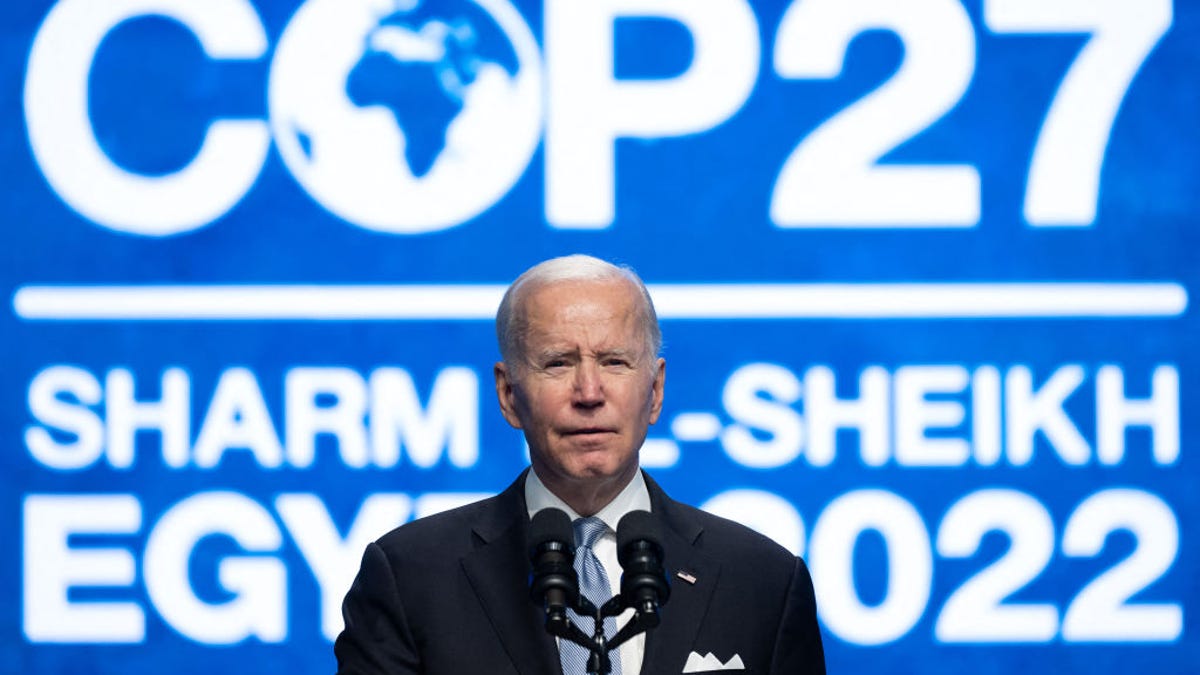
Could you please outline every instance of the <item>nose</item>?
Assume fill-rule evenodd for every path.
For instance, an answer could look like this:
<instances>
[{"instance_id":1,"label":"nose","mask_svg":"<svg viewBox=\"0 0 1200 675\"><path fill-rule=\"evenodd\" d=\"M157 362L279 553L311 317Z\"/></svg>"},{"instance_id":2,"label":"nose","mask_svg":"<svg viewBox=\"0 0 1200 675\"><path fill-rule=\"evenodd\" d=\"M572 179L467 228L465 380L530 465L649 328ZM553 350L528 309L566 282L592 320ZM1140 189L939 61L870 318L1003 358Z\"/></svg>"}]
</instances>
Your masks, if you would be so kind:
<instances>
[{"instance_id":1,"label":"nose","mask_svg":"<svg viewBox=\"0 0 1200 675\"><path fill-rule=\"evenodd\" d=\"M577 407L586 408L594 408L604 404L604 389L602 379L597 365L594 361L584 360L576 367L575 376L573 404Z\"/></svg>"}]
</instances>

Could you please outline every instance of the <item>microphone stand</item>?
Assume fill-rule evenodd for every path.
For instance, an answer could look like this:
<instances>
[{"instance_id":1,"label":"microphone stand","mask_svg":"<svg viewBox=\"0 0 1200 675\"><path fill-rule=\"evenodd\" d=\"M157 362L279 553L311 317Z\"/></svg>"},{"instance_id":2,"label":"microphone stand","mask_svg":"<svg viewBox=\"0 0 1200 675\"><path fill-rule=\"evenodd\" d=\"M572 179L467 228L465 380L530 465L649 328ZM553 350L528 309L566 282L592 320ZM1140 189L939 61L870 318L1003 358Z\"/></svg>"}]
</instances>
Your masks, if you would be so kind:
<instances>
[{"instance_id":1,"label":"microphone stand","mask_svg":"<svg viewBox=\"0 0 1200 675\"><path fill-rule=\"evenodd\" d=\"M660 625L660 608L670 596L669 583L663 571L663 552L659 539L657 526L647 511L633 510L623 516L618 524L618 561L624 570L621 580L621 592L598 607L580 593L569 542L573 540L569 517L559 509L543 509L531 518L530 557L533 567L530 583L530 596L545 612L545 628L551 635L583 647L589 651L587 670L588 675L610 675L611 669L610 652L635 636ZM617 616L630 607L636 610L631 618L609 641L604 630L604 618ZM594 622L593 634L589 636L568 617L568 607L581 616L591 616Z\"/></svg>"},{"instance_id":2,"label":"microphone stand","mask_svg":"<svg viewBox=\"0 0 1200 675\"><path fill-rule=\"evenodd\" d=\"M588 675L609 675L611 668L610 652L637 635L659 625L660 619L657 603L643 603L627 623L609 641L604 634L604 618L617 616L630 606L622 595L616 595L599 608L582 596L578 596L577 602L573 608L577 614L591 616L595 626L593 635L589 636L568 618L564 613L554 617L547 617L546 630L558 638L567 640L588 649L590 653L587 668Z\"/></svg>"}]
</instances>

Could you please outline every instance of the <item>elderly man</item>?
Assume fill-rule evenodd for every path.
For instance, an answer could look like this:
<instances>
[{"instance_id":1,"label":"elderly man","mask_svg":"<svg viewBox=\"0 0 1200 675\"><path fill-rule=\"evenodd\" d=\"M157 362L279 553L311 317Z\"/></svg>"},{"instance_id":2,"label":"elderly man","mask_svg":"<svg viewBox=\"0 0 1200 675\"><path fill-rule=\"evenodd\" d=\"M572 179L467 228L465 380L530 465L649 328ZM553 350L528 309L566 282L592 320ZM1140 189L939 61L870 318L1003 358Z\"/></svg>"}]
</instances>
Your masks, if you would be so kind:
<instances>
[{"instance_id":1,"label":"elderly man","mask_svg":"<svg viewBox=\"0 0 1200 675\"><path fill-rule=\"evenodd\" d=\"M811 581L804 562L747 528L671 500L638 466L638 451L662 407L666 363L658 356L661 338L651 299L635 273L591 257L577 255L545 261L522 274L507 290L497 315L497 332L503 360L493 367L501 411L508 422L525 433L532 466L498 496L401 526L369 546L343 608L346 625L334 648L342 675L441 674L584 675L570 653L574 646L545 632L543 610L529 599L530 562L525 542L532 515L547 506L564 510L592 540L578 542L577 556L604 568L596 576L611 589L620 588L615 529L624 513L646 509L659 526L672 593L661 611L661 626L622 645L612 656L612 673L628 675L741 670L748 673L825 673ZM631 609L612 623L628 622ZM581 626L590 635L590 620Z\"/></svg>"}]
</instances>

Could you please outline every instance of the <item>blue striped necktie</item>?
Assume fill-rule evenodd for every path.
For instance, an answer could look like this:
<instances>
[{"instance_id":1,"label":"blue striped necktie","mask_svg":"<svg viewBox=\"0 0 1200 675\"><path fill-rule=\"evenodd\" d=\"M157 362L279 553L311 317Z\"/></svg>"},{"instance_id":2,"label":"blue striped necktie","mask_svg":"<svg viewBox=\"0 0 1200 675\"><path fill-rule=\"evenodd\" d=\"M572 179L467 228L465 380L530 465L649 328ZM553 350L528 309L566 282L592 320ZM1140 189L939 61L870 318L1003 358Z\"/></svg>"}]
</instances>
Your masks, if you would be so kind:
<instances>
[{"instance_id":1,"label":"blue striped necktie","mask_svg":"<svg viewBox=\"0 0 1200 675\"><path fill-rule=\"evenodd\" d=\"M595 517L575 519L573 526L577 548L575 556L574 566L579 578L580 592L598 608L612 597L607 575L602 564L596 556L592 547L608 528L603 521ZM563 638L559 642L560 658L564 675L585 675L590 651ZM594 623L590 617L582 618L571 609L568 615L590 637L594 631ZM611 640L616 632L616 619L608 616L604 621L605 638ZM610 653L612 675L621 675L620 655L615 651Z\"/></svg>"}]
</instances>

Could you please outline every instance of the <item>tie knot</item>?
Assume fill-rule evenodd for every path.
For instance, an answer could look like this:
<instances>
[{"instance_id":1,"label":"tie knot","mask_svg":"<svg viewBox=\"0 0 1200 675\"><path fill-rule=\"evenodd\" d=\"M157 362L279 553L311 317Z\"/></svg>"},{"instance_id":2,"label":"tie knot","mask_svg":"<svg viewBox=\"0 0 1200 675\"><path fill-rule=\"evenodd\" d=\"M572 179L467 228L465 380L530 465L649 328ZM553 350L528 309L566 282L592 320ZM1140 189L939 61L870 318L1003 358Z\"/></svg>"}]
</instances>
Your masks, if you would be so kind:
<instances>
[{"instance_id":1,"label":"tie knot","mask_svg":"<svg viewBox=\"0 0 1200 675\"><path fill-rule=\"evenodd\" d=\"M574 535L577 547L583 547L592 548L595 543L606 530L608 526L598 517L579 518L573 522Z\"/></svg>"}]
</instances>

